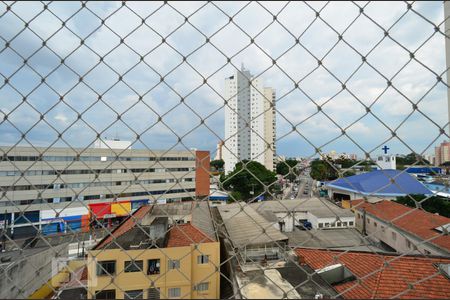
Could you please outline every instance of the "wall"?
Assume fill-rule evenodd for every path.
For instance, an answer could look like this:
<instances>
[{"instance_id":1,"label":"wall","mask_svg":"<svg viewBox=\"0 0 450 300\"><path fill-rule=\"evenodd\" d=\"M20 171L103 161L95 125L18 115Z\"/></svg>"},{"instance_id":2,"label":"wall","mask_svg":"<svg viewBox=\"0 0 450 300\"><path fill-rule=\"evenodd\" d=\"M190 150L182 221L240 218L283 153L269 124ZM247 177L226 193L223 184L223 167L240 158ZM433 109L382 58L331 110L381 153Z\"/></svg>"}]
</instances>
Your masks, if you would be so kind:
<instances>
[{"instance_id":1,"label":"wall","mask_svg":"<svg viewBox=\"0 0 450 300\"><path fill-rule=\"evenodd\" d=\"M368 214L366 214L366 234L370 235L371 239L377 242L381 241L400 253L415 253L415 250L432 255L449 255L445 251L441 251L431 246L431 247L426 244L422 243L422 240L397 228L397 227L390 225L383 221ZM357 211L356 214L356 226L359 231L362 232L363 226L363 215L361 211ZM393 235L394 232L395 238Z\"/></svg>"},{"instance_id":2,"label":"wall","mask_svg":"<svg viewBox=\"0 0 450 300\"><path fill-rule=\"evenodd\" d=\"M195 182L195 196L200 197L208 196L210 193L210 151L196 151L196 159Z\"/></svg>"},{"instance_id":3,"label":"wall","mask_svg":"<svg viewBox=\"0 0 450 300\"><path fill-rule=\"evenodd\" d=\"M36 249L29 250L25 250L24 254L17 259L12 262L7 266L8 263L4 263L0 269L0 298L26 298L42 287L52 277L52 263L55 258L55 253L59 253L64 258L67 254L67 250L68 244L58 245L51 248L43 248L41 252ZM37 252L27 256L27 252L33 252ZM8 255L4 253L3 256Z\"/></svg>"},{"instance_id":4,"label":"wall","mask_svg":"<svg viewBox=\"0 0 450 300\"><path fill-rule=\"evenodd\" d=\"M161 298L167 298L169 287L180 287L182 298L206 298L208 299L219 298L220 294L220 273L216 271L215 266L220 266L220 248L218 242L200 244L196 250L192 244L192 246L142 250L130 250L124 251L120 249L90 251L88 262L88 298L91 299L97 290L109 289L116 289L116 298L123 298L123 291L130 290L138 290L142 289L144 291L143 298L146 299L148 289L154 280L155 286L160 288ZM96 266L93 257L98 261L105 260L116 260L116 276L113 285L109 276L96 276ZM123 273L124 263L132 258L139 260L143 260L143 272ZM160 259L160 275L147 275L147 259ZM209 290L205 292L197 292L193 290L193 284L208 281L209 283ZM180 270L168 270L168 259L180 259ZM197 265L197 256L201 254L210 255L210 263L205 265Z\"/></svg>"}]
</instances>

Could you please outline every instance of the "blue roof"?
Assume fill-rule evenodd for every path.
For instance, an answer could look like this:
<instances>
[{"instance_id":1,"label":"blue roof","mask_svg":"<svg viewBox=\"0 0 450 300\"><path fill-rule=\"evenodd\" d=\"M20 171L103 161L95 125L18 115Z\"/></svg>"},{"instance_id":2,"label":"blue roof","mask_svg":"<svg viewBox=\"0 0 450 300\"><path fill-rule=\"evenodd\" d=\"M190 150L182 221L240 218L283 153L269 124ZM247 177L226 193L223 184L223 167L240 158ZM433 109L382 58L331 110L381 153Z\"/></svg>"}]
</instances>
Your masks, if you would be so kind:
<instances>
[{"instance_id":1,"label":"blue roof","mask_svg":"<svg viewBox=\"0 0 450 300\"><path fill-rule=\"evenodd\" d=\"M403 196L409 194L420 194L429 195L433 193L420 182L408 173L390 169L391 170L378 170L358 175L338 179L334 181L327 182L325 185L329 187L362 194L364 195L377 196ZM392 178L395 182L390 182Z\"/></svg>"},{"instance_id":2,"label":"blue roof","mask_svg":"<svg viewBox=\"0 0 450 300\"><path fill-rule=\"evenodd\" d=\"M410 167L406 169L406 172L411 173L433 173L440 174L442 169L438 167Z\"/></svg>"}]
</instances>

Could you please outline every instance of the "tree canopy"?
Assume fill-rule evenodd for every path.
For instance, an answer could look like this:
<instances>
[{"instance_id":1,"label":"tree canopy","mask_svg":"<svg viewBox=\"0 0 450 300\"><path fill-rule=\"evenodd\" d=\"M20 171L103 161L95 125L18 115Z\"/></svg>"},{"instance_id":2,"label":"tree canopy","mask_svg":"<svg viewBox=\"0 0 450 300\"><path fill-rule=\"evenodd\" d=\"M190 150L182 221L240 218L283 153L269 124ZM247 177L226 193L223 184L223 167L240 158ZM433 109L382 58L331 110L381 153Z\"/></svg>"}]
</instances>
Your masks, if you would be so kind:
<instances>
[{"instance_id":1,"label":"tree canopy","mask_svg":"<svg viewBox=\"0 0 450 300\"><path fill-rule=\"evenodd\" d=\"M219 171L223 170L224 164L225 164L224 160L220 159L221 160L214 160L210 162L210 166L216 170Z\"/></svg>"},{"instance_id":2,"label":"tree canopy","mask_svg":"<svg viewBox=\"0 0 450 300\"><path fill-rule=\"evenodd\" d=\"M411 153L403 157L397 156L396 159L396 164L400 166L411 165L415 164L417 161L419 165L422 164L429 164L429 161L423 158L423 156L417 155L413 153Z\"/></svg>"},{"instance_id":3,"label":"tree canopy","mask_svg":"<svg viewBox=\"0 0 450 300\"><path fill-rule=\"evenodd\" d=\"M421 207L426 211L432 213L438 213L438 214L446 217L450 217L450 203L447 199L437 196L433 196L421 203ZM411 196L398 197L395 201L398 203L403 204L407 206L415 208L416 206L415 201L419 202L427 197L424 195L409 195Z\"/></svg>"},{"instance_id":4,"label":"tree canopy","mask_svg":"<svg viewBox=\"0 0 450 300\"><path fill-rule=\"evenodd\" d=\"M291 181L294 181L299 174L299 171L297 167L298 161L293 159L286 159L288 160L278 162L276 166L276 173L280 175L282 175L287 179Z\"/></svg>"},{"instance_id":5,"label":"tree canopy","mask_svg":"<svg viewBox=\"0 0 450 300\"><path fill-rule=\"evenodd\" d=\"M234 195L241 197L239 200L247 200L262 194L268 197L268 193L265 187L268 187L268 191L272 193L276 192L277 189L276 184L272 184L276 181L276 177L274 173L267 169L261 163L254 161L246 161L246 160L236 164L235 168L230 174L221 176L220 180L224 188L232 191Z\"/></svg>"}]
</instances>

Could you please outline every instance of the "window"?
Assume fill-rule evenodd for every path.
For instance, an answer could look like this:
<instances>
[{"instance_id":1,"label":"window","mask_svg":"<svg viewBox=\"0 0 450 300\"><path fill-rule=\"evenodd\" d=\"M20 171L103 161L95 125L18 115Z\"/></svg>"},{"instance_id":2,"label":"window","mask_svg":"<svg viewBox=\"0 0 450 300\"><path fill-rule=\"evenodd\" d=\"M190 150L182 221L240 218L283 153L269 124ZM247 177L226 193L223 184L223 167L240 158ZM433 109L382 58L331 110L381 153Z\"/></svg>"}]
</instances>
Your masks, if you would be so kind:
<instances>
[{"instance_id":1,"label":"window","mask_svg":"<svg viewBox=\"0 0 450 300\"><path fill-rule=\"evenodd\" d=\"M381 228L382 232L385 232L385 227L381 225Z\"/></svg>"},{"instance_id":2,"label":"window","mask_svg":"<svg viewBox=\"0 0 450 300\"><path fill-rule=\"evenodd\" d=\"M328 228L326 227L330 227L330 223L325 223L325 227Z\"/></svg>"},{"instance_id":3,"label":"window","mask_svg":"<svg viewBox=\"0 0 450 300\"><path fill-rule=\"evenodd\" d=\"M125 261L124 266L124 272L142 272L143 270L143 261L141 260L137 260L139 261Z\"/></svg>"},{"instance_id":4,"label":"window","mask_svg":"<svg viewBox=\"0 0 450 300\"><path fill-rule=\"evenodd\" d=\"M160 298L160 292L159 288L151 288L148 290L148 294L147 299L152 300L159 300Z\"/></svg>"},{"instance_id":5,"label":"window","mask_svg":"<svg viewBox=\"0 0 450 300\"><path fill-rule=\"evenodd\" d=\"M102 290L100 291L96 291L95 295L95 299L116 299L116 291L114 290Z\"/></svg>"},{"instance_id":6,"label":"window","mask_svg":"<svg viewBox=\"0 0 450 300\"><path fill-rule=\"evenodd\" d=\"M199 284L194 287L194 290L196 290L200 292L201 291L205 291L209 290L209 282L204 282Z\"/></svg>"},{"instance_id":7,"label":"window","mask_svg":"<svg viewBox=\"0 0 450 300\"><path fill-rule=\"evenodd\" d=\"M319 223L318 226L319 228L323 228L323 223Z\"/></svg>"},{"instance_id":8,"label":"window","mask_svg":"<svg viewBox=\"0 0 450 300\"><path fill-rule=\"evenodd\" d=\"M107 275L111 275L115 274L116 264L116 262L114 261L101 261L97 263L97 276Z\"/></svg>"},{"instance_id":9,"label":"window","mask_svg":"<svg viewBox=\"0 0 450 300\"><path fill-rule=\"evenodd\" d=\"M343 227L347 227L347 222L343 222L342 225L343 223Z\"/></svg>"},{"instance_id":10,"label":"window","mask_svg":"<svg viewBox=\"0 0 450 300\"><path fill-rule=\"evenodd\" d=\"M396 233L394 232L392 232L392 239L395 240L396 240Z\"/></svg>"},{"instance_id":11,"label":"window","mask_svg":"<svg viewBox=\"0 0 450 300\"><path fill-rule=\"evenodd\" d=\"M153 260L148 260L148 265L147 274L150 275L159 274L160 272L160 260L158 259L151 259Z\"/></svg>"},{"instance_id":12,"label":"window","mask_svg":"<svg viewBox=\"0 0 450 300\"><path fill-rule=\"evenodd\" d=\"M377 227L377 222L374 222L374 227Z\"/></svg>"},{"instance_id":13,"label":"window","mask_svg":"<svg viewBox=\"0 0 450 300\"><path fill-rule=\"evenodd\" d=\"M352 222L351 220L349 223L349 226L353 226L354 224L353 220Z\"/></svg>"},{"instance_id":14,"label":"window","mask_svg":"<svg viewBox=\"0 0 450 300\"><path fill-rule=\"evenodd\" d=\"M173 298L180 297L181 295L181 288L169 288L168 291L168 296L169 298Z\"/></svg>"},{"instance_id":15,"label":"window","mask_svg":"<svg viewBox=\"0 0 450 300\"><path fill-rule=\"evenodd\" d=\"M337 222L337 226L336 224L337 227L341 227L341 222Z\"/></svg>"},{"instance_id":16,"label":"window","mask_svg":"<svg viewBox=\"0 0 450 300\"><path fill-rule=\"evenodd\" d=\"M128 291L125 291L124 295L124 299L143 299L143 290L132 290Z\"/></svg>"},{"instance_id":17,"label":"window","mask_svg":"<svg viewBox=\"0 0 450 300\"><path fill-rule=\"evenodd\" d=\"M407 239L406 238L406 243L408 248L411 248L412 246L411 242Z\"/></svg>"},{"instance_id":18,"label":"window","mask_svg":"<svg viewBox=\"0 0 450 300\"><path fill-rule=\"evenodd\" d=\"M180 261L178 260L169 260L168 265L169 263L169 270L178 269L180 268Z\"/></svg>"},{"instance_id":19,"label":"window","mask_svg":"<svg viewBox=\"0 0 450 300\"><path fill-rule=\"evenodd\" d=\"M207 264L209 261L209 255L201 255L197 257L197 263L200 264Z\"/></svg>"}]
</instances>

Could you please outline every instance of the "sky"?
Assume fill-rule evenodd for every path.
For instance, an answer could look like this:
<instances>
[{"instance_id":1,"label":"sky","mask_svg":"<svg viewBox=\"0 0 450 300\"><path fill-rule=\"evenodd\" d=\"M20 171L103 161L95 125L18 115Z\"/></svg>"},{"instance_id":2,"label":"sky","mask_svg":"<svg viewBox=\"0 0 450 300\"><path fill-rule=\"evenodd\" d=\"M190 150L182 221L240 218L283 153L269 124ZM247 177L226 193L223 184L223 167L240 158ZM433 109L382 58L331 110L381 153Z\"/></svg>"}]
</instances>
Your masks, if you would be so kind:
<instances>
[{"instance_id":1,"label":"sky","mask_svg":"<svg viewBox=\"0 0 450 300\"><path fill-rule=\"evenodd\" d=\"M409 10L405 2L209 2L125 2L60 2L30 2L0 2L0 136L2 145L20 145L86 147L96 139L98 134L103 138L118 138L133 141L133 148L168 149L209 149L214 157L217 142L224 137L224 79L232 75L242 64L267 85L276 90L277 154L285 156L313 156L317 147L326 152L332 151L376 155L382 152L380 147L387 145L392 153L433 153L434 145L446 138L439 132L448 122L445 74L444 14L442 1L414 2Z\"/></svg>"}]
</instances>

